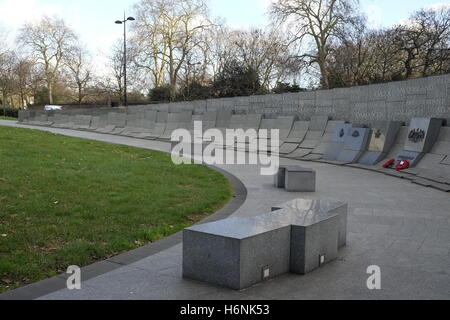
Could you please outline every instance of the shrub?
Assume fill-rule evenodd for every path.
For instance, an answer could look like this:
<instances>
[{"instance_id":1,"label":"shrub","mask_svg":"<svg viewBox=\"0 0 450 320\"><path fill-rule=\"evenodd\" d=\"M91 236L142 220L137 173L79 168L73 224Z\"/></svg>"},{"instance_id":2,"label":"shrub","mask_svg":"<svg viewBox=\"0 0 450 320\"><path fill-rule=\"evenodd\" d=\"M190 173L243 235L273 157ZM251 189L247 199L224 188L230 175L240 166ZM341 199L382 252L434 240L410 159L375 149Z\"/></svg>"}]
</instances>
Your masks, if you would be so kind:
<instances>
[{"instance_id":1,"label":"shrub","mask_svg":"<svg viewBox=\"0 0 450 320\"><path fill-rule=\"evenodd\" d=\"M1 108L0 111L0 116L10 117L14 118L18 118L19 109L5 109Z\"/></svg>"}]
</instances>

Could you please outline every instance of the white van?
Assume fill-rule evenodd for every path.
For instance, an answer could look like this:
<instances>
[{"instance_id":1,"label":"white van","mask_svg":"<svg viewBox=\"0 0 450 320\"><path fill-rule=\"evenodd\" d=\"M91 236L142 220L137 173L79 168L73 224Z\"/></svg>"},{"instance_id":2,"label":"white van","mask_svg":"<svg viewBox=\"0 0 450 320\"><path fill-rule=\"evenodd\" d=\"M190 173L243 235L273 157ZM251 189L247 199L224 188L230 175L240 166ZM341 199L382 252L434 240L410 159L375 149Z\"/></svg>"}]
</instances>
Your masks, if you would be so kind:
<instances>
[{"instance_id":1,"label":"white van","mask_svg":"<svg viewBox=\"0 0 450 320\"><path fill-rule=\"evenodd\" d=\"M60 106L48 105L44 107L44 110L47 111L58 111L62 110L62 107Z\"/></svg>"}]
</instances>

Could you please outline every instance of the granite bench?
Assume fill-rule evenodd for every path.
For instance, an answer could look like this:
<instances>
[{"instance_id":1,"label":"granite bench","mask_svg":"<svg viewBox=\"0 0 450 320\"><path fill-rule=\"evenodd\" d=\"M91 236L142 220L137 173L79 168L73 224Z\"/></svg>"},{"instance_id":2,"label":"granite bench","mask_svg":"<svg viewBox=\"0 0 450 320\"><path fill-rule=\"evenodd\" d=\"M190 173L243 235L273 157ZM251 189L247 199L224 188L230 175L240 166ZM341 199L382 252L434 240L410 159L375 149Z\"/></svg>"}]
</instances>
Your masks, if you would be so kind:
<instances>
[{"instance_id":1,"label":"granite bench","mask_svg":"<svg viewBox=\"0 0 450 320\"><path fill-rule=\"evenodd\" d=\"M316 172L312 169L305 168L298 166L280 166L278 173L275 176L275 187L280 188L285 188L286 191L291 192L316 192Z\"/></svg>"},{"instance_id":2,"label":"granite bench","mask_svg":"<svg viewBox=\"0 0 450 320\"><path fill-rule=\"evenodd\" d=\"M295 208L291 205L273 212L250 218L232 218L215 222L193 226L183 231L183 277L226 287L237 290L241 290L271 278L290 272L303 275L311 272L323 265L336 259L338 255L341 220L341 216L345 216L348 209L346 203L315 200L299 200L295 204Z\"/></svg>"}]
</instances>

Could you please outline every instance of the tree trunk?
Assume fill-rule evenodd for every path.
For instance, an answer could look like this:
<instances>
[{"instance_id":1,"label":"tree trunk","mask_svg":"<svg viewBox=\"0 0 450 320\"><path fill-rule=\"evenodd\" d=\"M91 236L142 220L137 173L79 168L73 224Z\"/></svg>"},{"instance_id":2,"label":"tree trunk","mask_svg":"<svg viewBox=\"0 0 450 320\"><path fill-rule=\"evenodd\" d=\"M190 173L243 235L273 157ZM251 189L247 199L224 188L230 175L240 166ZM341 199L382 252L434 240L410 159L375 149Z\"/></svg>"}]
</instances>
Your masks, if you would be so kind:
<instances>
[{"instance_id":1,"label":"tree trunk","mask_svg":"<svg viewBox=\"0 0 450 320\"><path fill-rule=\"evenodd\" d=\"M170 73L170 101L174 101L175 100L176 92L176 77L173 70L171 70Z\"/></svg>"},{"instance_id":2,"label":"tree trunk","mask_svg":"<svg viewBox=\"0 0 450 320\"><path fill-rule=\"evenodd\" d=\"M79 106L81 106L82 100L83 99L82 96L82 89L80 85L79 84L78 91L78 102Z\"/></svg>"},{"instance_id":3,"label":"tree trunk","mask_svg":"<svg viewBox=\"0 0 450 320\"><path fill-rule=\"evenodd\" d=\"M171 102L175 101L176 93L176 81L173 81L171 78L170 91L170 100Z\"/></svg>"},{"instance_id":4,"label":"tree trunk","mask_svg":"<svg viewBox=\"0 0 450 320\"><path fill-rule=\"evenodd\" d=\"M325 62L319 62L319 65L322 77L321 78L321 84L323 88L324 89L329 89L330 87L328 75L327 68L326 70Z\"/></svg>"},{"instance_id":5,"label":"tree trunk","mask_svg":"<svg viewBox=\"0 0 450 320\"><path fill-rule=\"evenodd\" d=\"M20 101L21 99L20 104L20 108L23 109L24 107L24 99L25 101L24 95L22 89L20 92Z\"/></svg>"},{"instance_id":6,"label":"tree trunk","mask_svg":"<svg viewBox=\"0 0 450 320\"><path fill-rule=\"evenodd\" d=\"M413 69L412 65L414 57L413 53L410 51L408 51L408 57L405 63L405 67L406 73L405 72L406 79L412 78L411 77L413 73Z\"/></svg>"},{"instance_id":7,"label":"tree trunk","mask_svg":"<svg viewBox=\"0 0 450 320\"><path fill-rule=\"evenodd\" d=\"M48 84L49 103L51 105L53 105L53 85L50 80Z\"/></svg>"},{"instance_id":8,"label":"tree trunk","mask_svg":"<svg viewBox=\"0 0 450 320\"><path fill-rule=\"evenodd\" d=\"M3 109L3 115L6 116L7 100L6 94L3 91L2 95Z\"/></svg>"}]
</instances>

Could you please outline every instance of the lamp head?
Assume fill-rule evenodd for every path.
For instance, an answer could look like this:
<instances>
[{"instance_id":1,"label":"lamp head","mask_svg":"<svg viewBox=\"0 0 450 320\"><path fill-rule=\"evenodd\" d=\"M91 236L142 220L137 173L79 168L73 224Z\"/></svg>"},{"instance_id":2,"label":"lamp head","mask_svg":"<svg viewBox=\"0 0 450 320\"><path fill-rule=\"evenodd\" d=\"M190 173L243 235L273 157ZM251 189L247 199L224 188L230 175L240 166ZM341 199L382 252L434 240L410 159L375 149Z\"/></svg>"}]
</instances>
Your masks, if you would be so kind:
<instances>
[{"instance_id":1,"label":"lamp head","mask_svg":"<svg viewBox=\"0 0 450 320\"><path fill-rule=\"evenodd\" d=\"M116 24L122 24L123 22L119 20L115 21Z\"/></svg>"},{"instance_id":2,"label":"lamp head","mask_svg":"<svg viewBox=\"0 0 450 320\"><path fill-rule=\"evenodd\" d=\"M135 18L133 17L128 17L127 20L130 21L135 21Z\"/></svg>"}]
</instances>

